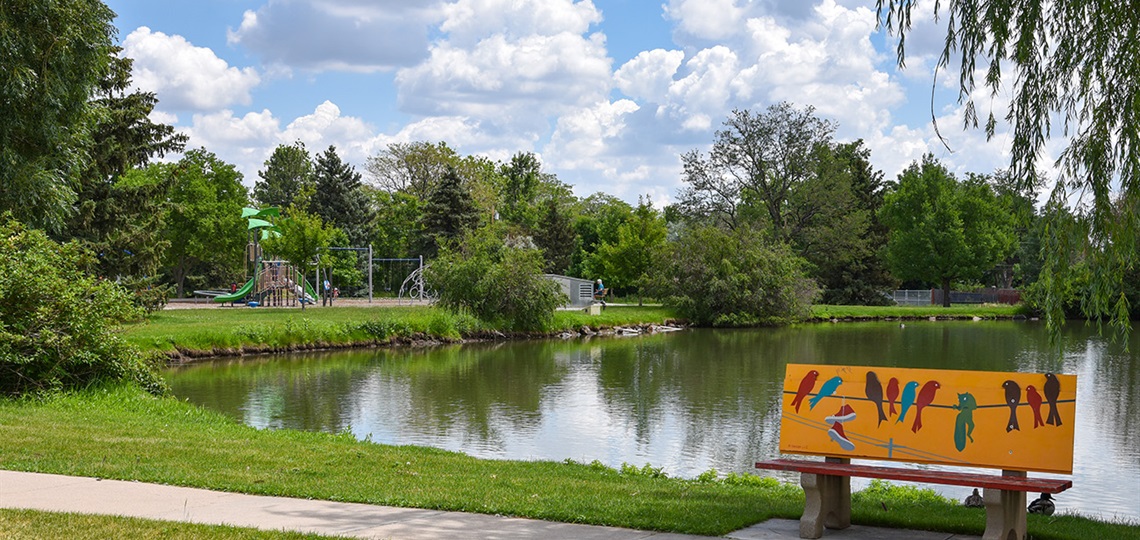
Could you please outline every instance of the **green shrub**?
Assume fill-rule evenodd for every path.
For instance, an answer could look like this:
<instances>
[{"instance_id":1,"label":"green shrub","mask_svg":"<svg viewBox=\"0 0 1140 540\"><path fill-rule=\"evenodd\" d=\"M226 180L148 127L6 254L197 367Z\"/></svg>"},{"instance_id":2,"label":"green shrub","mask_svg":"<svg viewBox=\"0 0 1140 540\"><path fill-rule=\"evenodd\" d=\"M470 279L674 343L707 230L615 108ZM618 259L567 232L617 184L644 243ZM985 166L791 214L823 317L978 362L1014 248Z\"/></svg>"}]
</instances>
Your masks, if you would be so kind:
<instances>
[{"instance_id":1,"label":"green shrub","mask_svg":"<svg viewBox=\"0 0 1140 540\"><path fill-rule=\"evenodd\" d=\"M141 317L141 310L135 306L129 293L117 284L94 277L79 270L87 254L75 243L59 244L49 239L42 231L30 229L5 216L0 226L0 313L0 393L9 395L81 387L105 380L133 380L153 391L162 391L163 385L153 369L154 360L146 357L113 332L114 325Z\"/></svg>"},{"instance_id":2,"label":"green shrub","mask_svg":"<svg viewBox=\"0 0 1140 540\"><path fill-rule=\"evenodd\" d=\"M544 260L541 251L532 247L507 245L489 230L483 230L470 236L457 248L445 247L428 269L427 279L432 288L439 293L439 306L462 312L467 311L479 319L515 330L544 330L552 327L554 310L566 301L557 284L543 275Z\"/></svg>"},{"instance_id":3,"label":"green shrub","mask_svg":"<svg viewBox=\"0 0 1140 540\"><path fill-rule=\"evenodd\" d=\"M725 231L712 227L694 227L683 230L676 241L657 254L653 276L650 282L651 292L695 324L710 326L747 326L783 323L805 318L809 313L811 302L817 293L816 284L805 276L804 261L783 244L769 242L761 233L745 230Z\"/></svg>"}]
</instances>

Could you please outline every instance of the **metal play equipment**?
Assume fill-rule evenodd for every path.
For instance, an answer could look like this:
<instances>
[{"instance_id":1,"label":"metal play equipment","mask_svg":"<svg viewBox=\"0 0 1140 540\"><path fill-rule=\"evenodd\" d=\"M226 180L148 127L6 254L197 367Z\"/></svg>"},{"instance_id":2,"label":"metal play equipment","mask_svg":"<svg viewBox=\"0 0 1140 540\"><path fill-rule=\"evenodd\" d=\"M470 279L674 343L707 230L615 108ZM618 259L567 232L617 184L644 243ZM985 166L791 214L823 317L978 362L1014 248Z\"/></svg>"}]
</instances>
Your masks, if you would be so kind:
<instances>
[{"instance_id":1,"label":"metal play equipment","mask_svg":"<svg viewBox=\"0 0 1140 540\"><path fill-rule=\"evenodd\" d=\"M216 303L235 303L243 300L248 305L275 306L273 307L294 306L299 303L314 303L316 296L316 292L300 271L286 261L275 259L263 259L263 252L260 244L262 240L282 235L279 228L267 219L280 217L280 209L272 207L261 209L243 208L241 216L247 220L248 239L244 261L245 275L250 279L243 285L230 293L218 294L213 291L194 291L198 294L213 296L212 301Z\"/></svg>"}]
</instances>

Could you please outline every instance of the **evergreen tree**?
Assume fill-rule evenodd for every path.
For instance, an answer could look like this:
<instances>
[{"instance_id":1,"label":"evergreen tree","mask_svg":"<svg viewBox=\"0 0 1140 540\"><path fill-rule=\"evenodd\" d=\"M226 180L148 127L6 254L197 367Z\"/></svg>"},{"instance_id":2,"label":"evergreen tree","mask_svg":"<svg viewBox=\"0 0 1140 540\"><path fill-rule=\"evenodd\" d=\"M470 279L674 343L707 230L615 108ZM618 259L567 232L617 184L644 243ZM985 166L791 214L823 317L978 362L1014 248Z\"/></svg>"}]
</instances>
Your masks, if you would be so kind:
<instances>
[{"instance_id":1,"label":"evergreen tree","mask_svg":"<svg viewBox=\"0 0 1140 540\"><path fill-rule=\"evenodd\" d=\"M257 173L261 179L254 184L253 197L259 205L284 208L297 203L300 195L311 190L307 189L313 182L313 165L309 154L303 143L299 141L291 145L279 145L264 165L264 169Z\"/></svg>"},{"instance_id":2,"label":"evergreen tree","mask_svg":"<svg viewBox=\"0 0 1140 540\"><path fill-rule=\"evenodd\" d=\"M503 178L503 204L500 214L504 219L527 228L533 223L531 209L541 178L541 166L535 154L519 152L513 156L508 164L504 164L501 168L500 173Z\"/></svg>"},{"instance_id":3,"label":"evergreen tree","mask_svg":"<svg viewBox=\"0 0 1140 540\"><path fill-rule=\"evenodd\" d=\"M884 191L883 173L873 168L870 162L870 150L865 147L861 139L851 143L839 144L834 148L833 158L840 168L837 172L846 176L853 197L852 214L858 214L861 226L850 249L840 253L833 250L813 262L817 270L814 275L822 288L821 303L837 305L885 305L891 301L884 293L898 285L887 269L883 252L887 241L887 227L879 220L878 212L883 203Z\"/></svg>"},{"instance_id":4,"label":"evergreen tree","mask_svg":"<svg viewBox=\"0 0 1140 540\"><path fill-rule=\"evenodd\" d=\"M90 162L78 185L78 203L63 236L79 241L98 255L96 267L91 270L104 277L142 279L141 288L150 288L167 243L160 238L167 208L168 174L147 174L143 168L154 158L183 150L187 137L174 131L173 126L151 122L149 116L158 102L154 93L136 91L129 94L132 59L112 57L110 70L99 86L99 94L91 103L94 110L93 146L90 152ZM136 173L130 180L124 181L124 176Z\"/></svg>"},{"instance_id":5,"label":"evergreen tree","mask_svg":"<svg viewBox=\"0 0 1140 540\"><path fill-rule=\"evenodd\" d=\"M318 156L314 172L314 191L308 210L317 215L326 223L343 230L348 236L349 242L354 246L366 246L372 236L370 228L374 217L370 204L370 198L363 188L360 174L351 166L341 160L334 146L330 146L326 151Z\"/></svg>"},{"instance_id":6,"label":"evergreen tree","mask_svg":"<svg viewBox=\"0 0 1140 540\"><path fill-rule=\"evenodd\" d=\"M534 237L535 242L543 251L545 262L545 272L555 274L564 274L570 267L575 246L575 235L570 218L554 198L550 198L544 204L544 210Z\"/></svg>"},{"instance_id":7,"label":"evergreen tree","mask_svg":"<svg viewBox=\"0 0 1140 540\"><path fill-rule=\"evenodd\" d=\"M449 166L425 205L423 217L423 228L425 236L423 240L423 252L426 256L433 257L445 243L457 240L478 224L478 212L470 194L464 187L456 169Z\"/></svg>"}]
</instances>

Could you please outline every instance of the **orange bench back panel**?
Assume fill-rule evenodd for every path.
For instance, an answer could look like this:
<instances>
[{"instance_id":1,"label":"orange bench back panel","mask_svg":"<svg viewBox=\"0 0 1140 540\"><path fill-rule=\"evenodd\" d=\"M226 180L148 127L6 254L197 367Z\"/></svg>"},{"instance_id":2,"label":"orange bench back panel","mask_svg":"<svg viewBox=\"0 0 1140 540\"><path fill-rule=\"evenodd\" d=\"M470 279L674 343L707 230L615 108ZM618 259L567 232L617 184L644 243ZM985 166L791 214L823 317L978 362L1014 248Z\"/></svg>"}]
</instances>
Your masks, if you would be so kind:
<instances>
[{"instance_id":1,"label":"orange bench back panel","mask_svg":"<svg viewBox=\"0 0 1140 540\"><path fill-rule=\"evenodd\" d=\"M1076 375L821 365L788 364L783 387L780 444L781 453L877 459L1072 474L1076 386Z\"/></svg>"}]
</instances>

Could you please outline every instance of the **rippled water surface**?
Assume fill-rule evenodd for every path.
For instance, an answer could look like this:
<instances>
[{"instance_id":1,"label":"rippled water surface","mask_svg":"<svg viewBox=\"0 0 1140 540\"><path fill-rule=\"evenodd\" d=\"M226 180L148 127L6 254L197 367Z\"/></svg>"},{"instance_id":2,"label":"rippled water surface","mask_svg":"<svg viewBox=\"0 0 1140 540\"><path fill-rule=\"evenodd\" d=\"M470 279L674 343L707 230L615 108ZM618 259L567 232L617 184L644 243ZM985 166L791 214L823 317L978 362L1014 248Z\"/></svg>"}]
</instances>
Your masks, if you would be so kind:
<instances>
[{"instance_id":1,"label":"rippled water surface","mask_svg":"<svg viewBox=\"0 0 1140 540\"><path fill-rule=\"evenodd\" d=\"M1085 515L1140 520L1140 339L1134 331L1128 349L1079 324L1069 324L1061 349L1049 344L1043 325L1029 322L909 322L820 324L786 328L725 331L697 330L642 337L465 345L416 350L376 350L279 356L207 363L169 370L168 377L175 394L259 428L289 428L335 432L345 430L380 443L423 445L459 451L485 458L597 461L615 467L625 463L663 467L670 476L692 477L713 468L721 472L755 472L753 462L777 455L780 389L786 362L1008 371L1059 372L1078 375L1074 488L1057 496L1057 508ZM969 489L937 486L944 495L962 499Z\"/></svg>"}]
</instances>

